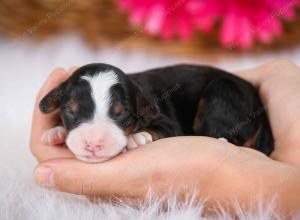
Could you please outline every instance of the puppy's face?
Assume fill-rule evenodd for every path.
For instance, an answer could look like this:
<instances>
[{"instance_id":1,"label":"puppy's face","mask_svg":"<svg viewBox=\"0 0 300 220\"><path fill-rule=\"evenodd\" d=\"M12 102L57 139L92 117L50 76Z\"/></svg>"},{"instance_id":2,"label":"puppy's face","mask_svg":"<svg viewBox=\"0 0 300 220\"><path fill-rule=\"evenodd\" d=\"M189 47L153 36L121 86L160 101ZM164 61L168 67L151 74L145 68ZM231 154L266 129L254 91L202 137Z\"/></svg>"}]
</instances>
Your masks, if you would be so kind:
<instances>
[{"instance_id":1,"label":"puppy's face","mask_svg":"<svg viewBox=\"0 0 300 220\"><path fill-rule=\"evenodd\" d=\"M73 75L43 98L40 103L40 108L42 112L49 113L58 108L60 112L61 119L64 126L69 132L65 143L78 159L89 162L100 162L108 159L120 153L127 146L127 135L137 130L146 124L152 118L157 114L156 107L151 102L149 98L133 83L128 78L121 70L112 66L105 64L92 64L81 67Z\"/></svg>"}]
</instances>

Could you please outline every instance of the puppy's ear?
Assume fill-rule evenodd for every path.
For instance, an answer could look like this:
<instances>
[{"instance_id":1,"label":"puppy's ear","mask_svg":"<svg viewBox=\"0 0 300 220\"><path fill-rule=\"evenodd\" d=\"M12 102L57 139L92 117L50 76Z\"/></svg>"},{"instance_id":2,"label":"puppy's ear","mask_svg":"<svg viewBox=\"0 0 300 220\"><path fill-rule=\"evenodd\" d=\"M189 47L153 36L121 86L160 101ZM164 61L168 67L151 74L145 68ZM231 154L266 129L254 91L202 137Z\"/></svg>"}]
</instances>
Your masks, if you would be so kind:
<instances>
[{"instance_id":1,"label":"puppy's ear","mask_svg":"<svg viewBox=\"0 0 300 220\"><path fill-rule=\"evenodd\" d=\"M158 116L159 112L159 108L154 99L151 98L147 93L143 92L141 88L140 88L136 85L132 83L131 82L130 88L131 86L130 98L134 100L133 103L135 111L136 116L145 120L150 119L152 119Z\"/></svg>"},{"instance_id":2,"label":"puppy's ear","mask_svg":"<svg viewBox=\"0 0 300 220\"><path fill-rule=\"evenodd\" d=\"M58 108L65 93L65 84L63 83L51 91L40 101L39 106L41 112L46 113L50 113L54 111L54 110Z\"/></svg>"}]
</instances>

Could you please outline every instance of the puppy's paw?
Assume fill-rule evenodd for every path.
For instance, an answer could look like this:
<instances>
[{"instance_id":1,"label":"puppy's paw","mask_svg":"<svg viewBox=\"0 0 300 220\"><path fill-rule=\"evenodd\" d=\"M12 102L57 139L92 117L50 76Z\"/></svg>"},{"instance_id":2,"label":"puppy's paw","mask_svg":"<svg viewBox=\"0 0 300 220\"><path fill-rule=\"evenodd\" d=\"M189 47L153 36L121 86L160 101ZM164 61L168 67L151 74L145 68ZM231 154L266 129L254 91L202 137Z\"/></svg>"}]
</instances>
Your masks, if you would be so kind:
<instances>
[{"instance_id":1,"label":"puppy's paw","mask_svg":"<svg viewBox=\"0 0 300 220\"><path fill-rule=\"evenodd\" d=\"M134 134L130 135L129 134L128 140L127 149L130 150L134 149L138 147L152 142L152 136L147 132L141 132L137 133Z\"/></svg>"},{"instance_id":2,"label":"puppy's paw","mask_svg":"<svg viewBox=\"0 0 300 220\"><path fill-rule=\"evenodd\" d=\"M45 131L42 135L41 137L41 141L43 144L50 145L59 145L65 143L66 137L67 137L67 133L66 129L62 126L58 126L56 127L55 127Z\"/></svg>"},{"instance_id":3,"label":"puppy's paw","mask_svg":"<svg viewBox=\"0 0 300 220\"><path fill-rule=\"evenodd\" d=\"M217 138L220 140L225 142L229 142L228 141L226 138L222 137L221 138Z\"/></svg>"}]
</instances>

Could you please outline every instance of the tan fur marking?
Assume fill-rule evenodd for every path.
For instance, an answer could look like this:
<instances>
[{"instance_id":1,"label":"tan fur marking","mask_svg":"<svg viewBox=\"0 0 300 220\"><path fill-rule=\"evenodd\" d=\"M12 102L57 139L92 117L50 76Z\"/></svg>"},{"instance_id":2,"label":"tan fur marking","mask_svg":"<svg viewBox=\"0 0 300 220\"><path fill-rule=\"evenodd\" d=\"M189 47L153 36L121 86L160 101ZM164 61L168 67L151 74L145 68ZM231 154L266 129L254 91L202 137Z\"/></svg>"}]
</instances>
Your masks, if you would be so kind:
<instances>
[{"instance_id":1,"label":"tan fur marking","mask_svg":"<svg viewBox=\"0 0 300 220\"><path fill-rule=\"evenodd\" d=\"M201 125L201 117L200 117L204 111L205 105L205 101L204 99L200 99L197 110L194 120L193 127L194 132L198 131L199 129L200 131Z\"/></svg>"},{"instance_id":2,"label":"tan fur marking","mask_svg":"<svg viewBox=\"0 0 300 220\"><path fill-rule=\"evenodd\" d=\"M131 135L129 134L133 134L134 128L135 126L131 123L129 123L127 129L126 127L125 132L126 136Z\"/></svg>"},{"instance_id":3,"label":"tan fur marking","mask_svg":"<svg viewBox=\"0 0 300 220\"><path fill-rule=\"evenodd\" d=\"M72 112L77 112L78 110L78 103L76 102L72 99L69 103L69 106Z\"/></svg>"},{"instance_id":4,"label":"tan fur marking","mask_svg":"<svg viewBox=\"0 0 300 220\"><path fill-rule=\"evenodd\" d=\"M255 146L255 145L258 135L262 128L262 126L260 126L256 133L251 137L247 140L246 141L243 145L243 146L251 148L254 148Z\"/></svg>"}]
</instances>

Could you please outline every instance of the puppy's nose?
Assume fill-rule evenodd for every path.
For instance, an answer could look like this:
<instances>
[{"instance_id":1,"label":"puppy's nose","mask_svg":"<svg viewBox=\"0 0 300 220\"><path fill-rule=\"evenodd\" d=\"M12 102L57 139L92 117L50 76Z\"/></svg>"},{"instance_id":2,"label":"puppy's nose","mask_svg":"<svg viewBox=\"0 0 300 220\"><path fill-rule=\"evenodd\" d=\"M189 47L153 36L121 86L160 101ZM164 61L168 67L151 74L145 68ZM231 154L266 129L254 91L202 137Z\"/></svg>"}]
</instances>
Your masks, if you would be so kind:
<instances>
[{"instance_id":1,"label":"puppy's nose","mask_svg":"<svg viewBox=\"0 0 300 220\"><path fill-rule=\"evenodd\" d=\"M98 151L101 150L101 149L103 146L100 140L85 140L84 143L85 149L90 152L94 152L93 153Z\"/></svg>"}]
</instances>

